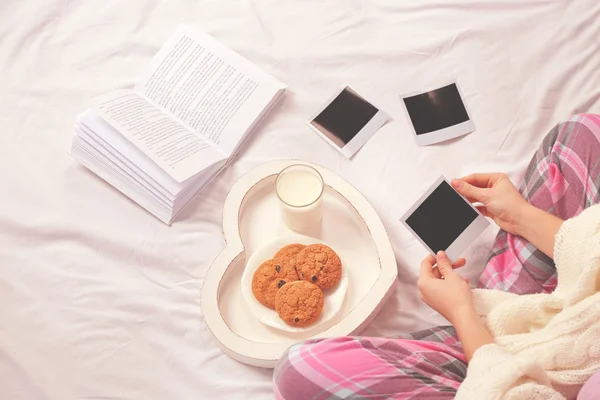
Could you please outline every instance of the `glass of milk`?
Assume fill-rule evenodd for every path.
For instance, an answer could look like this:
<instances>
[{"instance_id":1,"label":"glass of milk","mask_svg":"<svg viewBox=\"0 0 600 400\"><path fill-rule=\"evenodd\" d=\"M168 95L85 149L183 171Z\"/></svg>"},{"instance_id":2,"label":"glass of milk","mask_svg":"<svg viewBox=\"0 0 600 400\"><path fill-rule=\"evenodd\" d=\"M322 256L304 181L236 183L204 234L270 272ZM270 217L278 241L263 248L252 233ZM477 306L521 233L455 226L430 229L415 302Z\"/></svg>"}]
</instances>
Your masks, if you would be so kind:
<instances>
[{"instance_id":1,"label":"glass of milk","mask_svg":"<svg viewBox=\"0 0 600 400\"><path fill-rule=\"evenodd\" d=\"M324 183L322 176L317 170L307 165L299 164L295 164L287 167L280 172L276 181L276 192L279 199L281 213L284 223L291 229L298 232L306 232L310 230L320 223L322 218Z\"/></svg>"}]
</instances>

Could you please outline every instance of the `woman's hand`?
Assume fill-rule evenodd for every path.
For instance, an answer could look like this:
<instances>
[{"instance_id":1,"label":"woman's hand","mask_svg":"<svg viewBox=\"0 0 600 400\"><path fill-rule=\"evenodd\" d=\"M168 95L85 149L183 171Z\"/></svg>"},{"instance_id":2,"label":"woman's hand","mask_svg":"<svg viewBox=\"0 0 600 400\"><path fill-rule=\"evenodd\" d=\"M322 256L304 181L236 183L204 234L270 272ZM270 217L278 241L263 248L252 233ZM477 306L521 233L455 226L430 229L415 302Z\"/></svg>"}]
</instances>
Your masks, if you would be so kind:
<instances>
[{"instance_id":1,"label":"woman's hand","mask_svg":"<svg viewBox=\"0 0 600 400\"><path fill-rule=\"evenodd\" d=\"M531 207L504 173L492 173L490 174L473 174L461 179L456 179L452 180L452 185L459 193L467 198L471 203L479 202L484 205L477 207L482 214L493 219L496 224L504 230L515 235L522 236L523 221Z\"/></svg>"},{"instance_id":2,"label":"woman's hand","mask_svg":"<svg viewBox=\"0 0 600 400\"><path fill-rule=\"evenodd\" d=\"M452 323L463 346L464 353L467 361L471 360L475 352L482 346L493 342L493 338L482 322L476 311L473 300L472 292L466 281L452 269L465 264L465 259L460 259L452 266L444 252L439 252L437 256L437 268L433 269L436 259L431 255L422 261L418 285L420 295L422 300Z\"/></svg>"},{"instance_id":3,"label":"woman's hand","mask_svg":"<svg viewBox=\"0 0 600 400\"><path fill-rule=\"evenodd\" d=\"M436 262L435 258L431 255L424 259L421 264L420 275L418 281L418 287L420 294L422 300L432 308L438 312L454 325L465 315L472 315L474 311L473 299L471 290L466 280L456 273L453 269L465 265L465 259L459 259L452 265L444 252L439 252L437 256L437 268L433 268Z\"/></svg>"}]
</instances>

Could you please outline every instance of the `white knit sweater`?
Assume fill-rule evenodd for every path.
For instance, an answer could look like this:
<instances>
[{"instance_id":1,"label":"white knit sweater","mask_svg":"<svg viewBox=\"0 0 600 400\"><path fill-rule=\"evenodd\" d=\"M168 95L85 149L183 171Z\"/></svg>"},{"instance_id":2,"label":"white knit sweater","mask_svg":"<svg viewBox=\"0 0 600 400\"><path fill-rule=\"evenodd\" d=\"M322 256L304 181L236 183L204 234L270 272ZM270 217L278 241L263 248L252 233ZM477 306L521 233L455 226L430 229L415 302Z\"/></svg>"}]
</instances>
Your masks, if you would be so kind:
<instances>
[{"instance_id":1,"label":"white knit sweater","mask_svg":"<svg viewBox=\"0 0 600 400\"><path fill-rule=\"evenodd\" d=\"M469 365L466 379L459 388L456 399L574 399L583 384L600 366L600 204L586 210L579 216L565 222L556 236L554 253L558 276L558 283L555 291L550 294L519 295L494 290L474 289L475 306L494 339L494 343L482 347L476 351Z\"/></svg>"}]
</instances>

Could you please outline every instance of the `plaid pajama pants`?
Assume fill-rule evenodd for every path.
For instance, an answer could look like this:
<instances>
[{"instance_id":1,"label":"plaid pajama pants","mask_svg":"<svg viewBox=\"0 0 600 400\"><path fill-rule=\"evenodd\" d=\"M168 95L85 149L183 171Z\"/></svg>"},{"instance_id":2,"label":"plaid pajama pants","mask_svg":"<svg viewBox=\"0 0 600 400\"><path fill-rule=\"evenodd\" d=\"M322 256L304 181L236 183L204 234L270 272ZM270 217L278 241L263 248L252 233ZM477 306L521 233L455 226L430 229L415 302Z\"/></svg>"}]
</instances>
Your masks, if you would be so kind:
<instances>
[{"instance_id":1,"label":"plaid pajama pants","mask_svg":"<svg viewBox=\"0 0 600 400\"><path fill-rule=\"evenodd\" d=\"M438 327L398 338L345 337L310 340L293 345L280 360L274 372L274 391L277 399L294 400L390 399L452 399L467 372L467 363L453 327ZM549 133L528 166L520 191L531 204L565 219L574 217L584 209L599 202L600 174L600 115L585 114L577 116L554 127ZM520 294L550 292L556 287L556 269L553 261L523 238L501 231L495 240L489 260L480 278L479 287L508 291Z\"/></svg>"}]
</instances>

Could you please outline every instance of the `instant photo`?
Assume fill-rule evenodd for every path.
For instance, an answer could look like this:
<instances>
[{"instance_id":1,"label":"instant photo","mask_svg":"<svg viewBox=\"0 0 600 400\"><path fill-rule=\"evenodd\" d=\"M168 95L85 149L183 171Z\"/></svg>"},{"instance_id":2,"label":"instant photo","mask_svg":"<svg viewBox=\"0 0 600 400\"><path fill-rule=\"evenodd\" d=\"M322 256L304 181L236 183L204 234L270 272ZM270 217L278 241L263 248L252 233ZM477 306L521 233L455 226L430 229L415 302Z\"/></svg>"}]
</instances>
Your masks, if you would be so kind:
<instances>
[{"instance_id":1,"label":"instant photo","mask_svg":"<svg viewBox=\"0 0 600 400\"><path fill-rule=\"evenodd\" d=\"M402 222L433 255L442 250L446 252L451 260L456 260L466 249L487 227L489 223L472 205L453 189L442 176L432 186L408 211L402 218Z\"/></svg>"},{"instance_id":2,"label":"instant photo","mask_svg":"<svg viewBox=\"0 0 600 400\"><path fill-rule=\"evenodd\" d=\"M412 125L418 146L423 146L441 142L473 132L475 128L464 103L459 89L456 83L452 83L434 90L403 96L403 102Z\"/></svg>"},{"instance_id":3,"label":"instant photo","mask_svg":"<svg viewBox=\"0 0 600 400\"><path fill-rule=\"evenodd\" d=\"M335 93L318 112L316 116L308 122L309 126L348 158L352 157L387 120L388 116L361 96L347 85Z\"/></svg>"}]
</instances>

